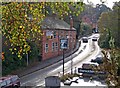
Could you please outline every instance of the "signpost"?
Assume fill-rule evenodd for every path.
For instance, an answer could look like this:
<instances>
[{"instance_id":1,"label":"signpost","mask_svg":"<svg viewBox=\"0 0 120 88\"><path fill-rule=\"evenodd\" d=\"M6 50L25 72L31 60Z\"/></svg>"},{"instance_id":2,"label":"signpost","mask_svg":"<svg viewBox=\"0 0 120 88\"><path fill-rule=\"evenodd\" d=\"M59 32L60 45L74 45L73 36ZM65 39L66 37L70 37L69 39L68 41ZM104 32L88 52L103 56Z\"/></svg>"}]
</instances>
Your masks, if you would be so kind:
<instances>
[{"instance_id":1,"label":"signpost","mask_svg":"<svg viewBox=\"0 0 120 88\"><path fill-rule=\"evenodd\" d=\"M68 47L68 39L60 39L60 48L63 49L67 49Z\"/></svg>"},{"instance_id":2,"label":"signpost","mask_svg":"<svg viewBox=\"0 0 120 88\"><path fill-rule=\"evenodd\" d=\"M63 77L64 75L64 50L68 48L68 39L60 39L60 48L63 49Z\"/></svg>"}]
</instances>

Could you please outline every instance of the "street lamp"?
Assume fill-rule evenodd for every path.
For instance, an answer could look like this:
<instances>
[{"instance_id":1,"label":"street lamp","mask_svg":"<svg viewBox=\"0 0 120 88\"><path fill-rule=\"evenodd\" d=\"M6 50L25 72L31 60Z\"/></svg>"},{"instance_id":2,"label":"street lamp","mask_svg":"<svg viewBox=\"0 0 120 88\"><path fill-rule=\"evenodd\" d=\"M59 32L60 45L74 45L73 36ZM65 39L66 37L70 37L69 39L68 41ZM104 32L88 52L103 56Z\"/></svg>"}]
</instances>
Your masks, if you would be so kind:
<instances>
[{"instance_id":1,"label":"street lamp","mask_svg":"<svg viewBox=\"0 0 120 88\"><path fill-rule=\"evenodd\" d=\"M28 56L28 52L27 55L27 67L29 63L28 64L29 61Z\"/></svg>"},{"instance_id":2,"label":"street lamp","mask_svg":"<svg viewBox=\"0 0 120 88\"><path fill-rule=\"evenodd\" d=\"M72 42L72 35L70 36L71 40L72 48L71 59L71 74L73 74L73 59L72 61L73 57L72 59L73 49L73 43L75 42Z\"/></svg>"}]
</instances>

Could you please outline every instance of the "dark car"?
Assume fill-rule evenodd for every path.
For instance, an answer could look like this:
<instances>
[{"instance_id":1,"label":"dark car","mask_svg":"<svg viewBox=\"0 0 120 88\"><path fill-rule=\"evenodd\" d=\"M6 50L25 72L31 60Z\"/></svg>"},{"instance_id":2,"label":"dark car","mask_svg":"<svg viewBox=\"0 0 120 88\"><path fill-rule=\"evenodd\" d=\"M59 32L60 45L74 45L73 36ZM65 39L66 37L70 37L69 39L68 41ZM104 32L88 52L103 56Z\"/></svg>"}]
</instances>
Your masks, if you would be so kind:
<instances>
[{"instance_id":1,"label":"dark car","mask_svg":"<svg viewBox=\"0 0 120 88\"><path fill-rule=\"evenodd\" d=\"M0 84L1 88L16 88L20 87L20 78L16 75L9 75L5 77L1 77L0 80Z\"/></svg>"},{"instance_id":2,"label":"dark car","mask_svg":"<svg viewBox=\"0 0 120 88\"><path fill-rule=\"evenodd\" d=\"M93 63L83 63L82 68L83 69L88 70L92 70L93 68L97 68L97 65Z\"/></svg>"},{"instance_id":3,"label":"dark car","mask_svg":"<svg viewBox=\"0 0 120 88\"><path fill-rule=\"evenodd\" d=\"M98 38L94 37L93 36L92 41L97 41L97 39Z\"/></svg>"},{"instance_id":4,"label":"dark car","mask_svg":"<svg viewBox=\"0 0 120 88\"><path fill-rule=\"evenodd\" d=\"M102 64L103 62L103 58L101 57L97 57L96 59L92 59L91 62L96 62L94 63Z\"/></svg>"}]
</instances>

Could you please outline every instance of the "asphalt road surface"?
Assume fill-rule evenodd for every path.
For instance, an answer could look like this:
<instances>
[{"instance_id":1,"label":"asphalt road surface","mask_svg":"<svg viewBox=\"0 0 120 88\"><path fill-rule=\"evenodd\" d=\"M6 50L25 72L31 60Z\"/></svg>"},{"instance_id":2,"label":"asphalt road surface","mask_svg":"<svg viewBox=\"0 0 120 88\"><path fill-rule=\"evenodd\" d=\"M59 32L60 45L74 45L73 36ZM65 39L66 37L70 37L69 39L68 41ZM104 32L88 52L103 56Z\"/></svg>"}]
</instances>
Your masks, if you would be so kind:
<instances>
[{"instance_id":1,"label":"asphalt road surface","mask_svg":"<svg viewBox=\"0 0 120 88\"><path fill-rule=\"evenodd\" d=\"M94 36L98 37L99 40L99 34L95 34L91 36L90 35L88 43L85 43L81 42L81 46L79 47L78 51L77 51L73 54L65 59L65 73L71 72L71 67L73 68L72 71L74 72L76 71L77 73L77 68L82 66L83 63L88 62L92 59L96 57L97 55L101 54L100 49L97 43L99 42L95 41L92 41L92 37L96 37ZM63 67L62 69L63 65L62 67L62 61L59 62L54 64L50 66L35 72L28 75L22 77L21 80L21 86L44 86L44 82L46 77L50 76L57 75L57 76L62 75L62 71ZM75 57L73 56L78 55Z\"/></svg>"}]
</instances>

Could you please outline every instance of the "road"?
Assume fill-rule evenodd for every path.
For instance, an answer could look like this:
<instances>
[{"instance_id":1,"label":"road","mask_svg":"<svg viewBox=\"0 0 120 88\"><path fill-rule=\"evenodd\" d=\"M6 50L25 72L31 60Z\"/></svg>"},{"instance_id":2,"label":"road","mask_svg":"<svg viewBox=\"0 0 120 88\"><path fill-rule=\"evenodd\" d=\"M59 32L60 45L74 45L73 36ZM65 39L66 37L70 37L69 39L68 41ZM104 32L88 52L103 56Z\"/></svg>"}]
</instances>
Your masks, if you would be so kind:
<instances>
[{"instance_id":1,"label":"road","mask_svg":"<svg viewBox=\"0 0 120 88\"><path fill-rule=\"evenodd\" d=\"M88 62L92 59L96 57L96 56L100 54L100 49L96 41L94 43L91 38L94 36L97 36L99 39L99 34L95 35L95 34L89 37L90 38L88 42L89 43L85 43L81 42L81 46L79 47L78 51L73 54L65 59L65 73L67 73L71 71L71 68L70 68L72 64L73 70L74 71L76 70L74 69L82 66L82 63ZM47 76L58 75L62 74L62 61L59 62L54 64L50 66L35 72L28 75L22 77L21 80L21 86L40 86L44 85L44 80ZM75 57L73 56L78 55ZM72 57L72 61L71 59Z\"/></svg>"}]
</instances>

